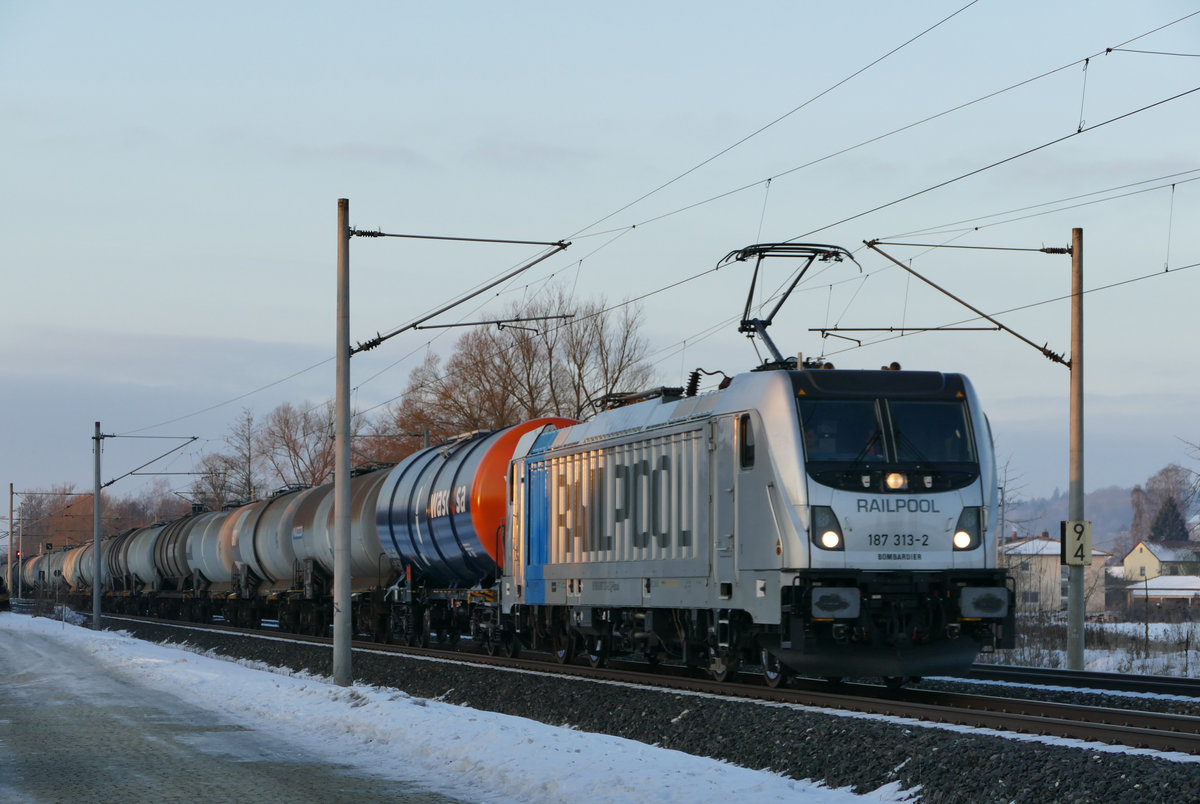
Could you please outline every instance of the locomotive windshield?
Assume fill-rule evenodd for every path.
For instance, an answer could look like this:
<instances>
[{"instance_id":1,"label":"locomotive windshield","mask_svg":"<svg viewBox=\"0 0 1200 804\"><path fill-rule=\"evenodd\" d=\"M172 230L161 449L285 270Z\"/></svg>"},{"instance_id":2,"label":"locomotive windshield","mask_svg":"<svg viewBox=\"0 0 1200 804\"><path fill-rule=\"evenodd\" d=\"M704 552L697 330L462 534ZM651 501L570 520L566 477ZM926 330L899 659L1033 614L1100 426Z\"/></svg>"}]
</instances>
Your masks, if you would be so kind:
<instances>
[{"instance_id":1,"label":"locomotive windshield","mask_svg":"<svg viewBox=\"0 0 1200 804\"><path fill-rule=\"evenodd\" d=\"M893 469L909 470L923 474L917 487L928 489L958 488L973 481L978 474L977 458L965 400L860 399L802 399L798 401L806 461L811 475L820 482L837 487L861 489L872 470Z\"/></svg>"}]
</instances>

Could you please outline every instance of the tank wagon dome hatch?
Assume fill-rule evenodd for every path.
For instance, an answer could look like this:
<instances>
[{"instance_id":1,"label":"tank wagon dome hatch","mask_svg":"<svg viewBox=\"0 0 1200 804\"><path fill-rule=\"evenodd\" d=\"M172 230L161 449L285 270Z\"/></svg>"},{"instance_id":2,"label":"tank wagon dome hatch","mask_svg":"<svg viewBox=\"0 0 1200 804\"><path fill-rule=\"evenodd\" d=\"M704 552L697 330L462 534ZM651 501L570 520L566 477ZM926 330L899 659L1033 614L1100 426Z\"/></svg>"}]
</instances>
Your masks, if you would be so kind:
<instances>
[{"instance_id":1,"label":"tank wagon dome hatch","mask_svg":"<svg viewBox=\"0 0 1200 804\"><path fill-rule=\"evenodd\" d=\"M470 433L451 442L419 451L393 467L378 493L377 524L381 547L392 561L409 567L431 584L454 588L491 584L502 570L504 554L502 545L507 514L507 476L509 464L522 435L548 427L559 428L576 424L576 420L558 417L542 417L497 431Z\"/></svg>"}]
</instances>

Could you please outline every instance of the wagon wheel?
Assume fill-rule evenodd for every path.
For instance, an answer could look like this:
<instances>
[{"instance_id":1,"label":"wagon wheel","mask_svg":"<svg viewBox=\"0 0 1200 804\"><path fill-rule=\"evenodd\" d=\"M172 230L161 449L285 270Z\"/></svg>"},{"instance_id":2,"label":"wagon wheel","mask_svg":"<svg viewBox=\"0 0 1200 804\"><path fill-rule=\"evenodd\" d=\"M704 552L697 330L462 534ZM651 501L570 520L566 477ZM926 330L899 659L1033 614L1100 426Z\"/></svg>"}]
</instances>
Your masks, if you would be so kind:
<instances>
[{"instance_id":1,"label":"wagon wheel","mask_svg":"<svg viewBox=\"0 0 1200 804\"><path fill-rule=\"evenodd\" d=\"M420 620L418 639L418 646L424 648L429 648L431 643L432 625L432 610L429 608L425 608L422 613ZM439 635L437 639L439 645L443 642L444 638Z\"/></svg>"},{"instance_id":2,"label":"wagon wheel","mask_svg":"<svg viewBox=\"0 0 1200 804\"><path fill-rule=\"evenodd\" d=\"M903 676L884 676L883 680L886 687L889 691L899 691L907 679Z\"/></svg>"},{"instance_id":3,"label":"wagon wheel","mask_svg":"<svg viewBox=\"0 0 1200 804\"><path fill-rule=\"evenodd\" d=\"M764 680L768 687L774 689L786 683L791 675L777 657L764 647L761 651L761 661Z\"/></svg>"},{"instance_id":4,"label":"wagon wheel","mask_svg":"<svg viewBox=\"0 0 1200 804\"><path fill-rule=\"evenodd\" d=\"M521 650L520 637L513 631L509 631L500 633L499 640L499 651L501 655L507 658L517 658L520 654Z\"/></svg>"}]
</instances>

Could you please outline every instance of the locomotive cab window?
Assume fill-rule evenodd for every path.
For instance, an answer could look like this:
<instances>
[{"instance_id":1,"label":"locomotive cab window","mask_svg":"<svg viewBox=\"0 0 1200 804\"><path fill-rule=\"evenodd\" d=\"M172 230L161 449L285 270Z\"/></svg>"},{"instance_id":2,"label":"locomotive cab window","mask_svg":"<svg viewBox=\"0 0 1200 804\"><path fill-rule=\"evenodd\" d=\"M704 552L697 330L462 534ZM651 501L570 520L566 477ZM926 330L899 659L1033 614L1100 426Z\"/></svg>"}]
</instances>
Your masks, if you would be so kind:
<instances>
[{"instance_id":1,"label":"locomotive cab window","mask_svg":"<svg viewBox=\"0 0 1200 804\"><path fill-rule=\"evenodd\" d=\"M738 430L739 463L741 468L748 468L753 467L755 459L755 446L753 428L749 414L743 414L739 417Z\"/></svg>"},{"instance_id":2,"label":"locomotive cab window","mask_svg":"<svg viewBox=\"0 0 1200 804\"><path fill-rule=\"evenodd\" d=\"M967 403L962 399L860 398L798 399L804 454L809 475L821 484L847 490L907 493L964 488L979 476L978 456Z\"/></svg>"},{"instance_id":3,"label":"locomotive cab window","mask_svg":"<svg viewBox=\"0 0 1200 804\"><path fill-rule=\"evenodd\" d=\"M945 401L893 401L888 406L893 423L898 460L916 462L963 463L975 461L975 451L969 435L965 407L961 402Z\"/></svg>"}]
</instances>

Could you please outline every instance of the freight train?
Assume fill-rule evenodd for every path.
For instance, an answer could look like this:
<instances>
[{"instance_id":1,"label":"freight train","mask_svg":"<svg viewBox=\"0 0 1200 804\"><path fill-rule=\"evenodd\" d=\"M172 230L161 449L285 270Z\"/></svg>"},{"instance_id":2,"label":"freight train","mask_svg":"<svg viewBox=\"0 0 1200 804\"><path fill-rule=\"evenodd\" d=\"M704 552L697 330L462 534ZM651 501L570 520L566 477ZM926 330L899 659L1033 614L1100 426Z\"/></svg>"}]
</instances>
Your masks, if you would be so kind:
<instances>
[{"instance_id":1,"label":"freight train","mask_svg":"<svg viewBox=\"0 0 1200 804\"><path fill-rule=\"evenodd\" d=\"M394 466L361 472L352 479L351 569L354 630L361 635L422 645L470 638L486 652L550 651L561 662L629 657L695 666L722 680L746 665L760 668L768 684L777 685L793 675L882 677L890 681L965 670L982 651L1013 646L1014 592L997 561L997 481L991 433L978 398L966 376L931 371L841 370L781 357L765 334L766 321L749 318L749 301L742 329L763 337L776 359L700 394L696 384L609 397L588 421L541 418L492 432L471 433L415 453ZM333 491L328 486L285 490L268 500L136 529L103 541L103 606L113 611L256 625L270 617L285 631L323 635L332 623ZM30 587L86 594L95 582L91 544L25 560L22 576ZM849 256L832 246L786 246L811 261ZM781 256L769 244L732 253L733 260Z\"/></svg>"}]
</instances>

